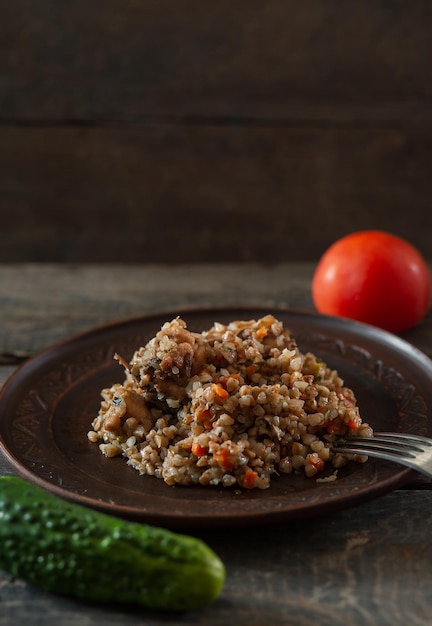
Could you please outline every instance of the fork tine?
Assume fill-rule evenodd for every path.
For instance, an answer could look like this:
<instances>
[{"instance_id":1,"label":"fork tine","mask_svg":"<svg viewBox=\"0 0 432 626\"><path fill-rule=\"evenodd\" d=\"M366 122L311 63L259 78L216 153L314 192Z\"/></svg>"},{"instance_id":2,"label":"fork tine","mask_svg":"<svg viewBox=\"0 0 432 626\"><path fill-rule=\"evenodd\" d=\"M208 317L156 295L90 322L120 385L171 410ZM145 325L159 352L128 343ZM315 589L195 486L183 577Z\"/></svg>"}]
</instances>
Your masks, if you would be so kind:
<instances>
[{"instance_id":1,"label":"fork tine","mask_svg":"<svg viewBox=\"0 0 432 626\"><path fill-rule=\"evenodd\" d=\"M420 466L416 461L414 456L409 458L393 452L385 452L381 450L360 448L353 447L338 447L334 448L335 451L347 454L358 454L398 463L424 474L430 478L432 477L431 473L425 468Z\"/></svg>"},{"instance_id":2,"label":"fork tine","mask_svg":"<svg viewBox=\"0 0 432 626\"><path fill-rule=\"evenodd\" d=\"M408 433L401 433L379 432L375 432L373 438L373 439L380 438L389 440L391 439L397 441L415 442L428 447L432 447L432 439L424 436Z\"/></svg>"},{"instance_id":3,"label":"fork tine","mask_svg":"<svg viewBox=\"0 0 432 626\"><path fill-rule=\"evenodd\" d=\"M332 451L347 454L356 454L374 457L399 463L422 473L432 478L432 473L430 463L432 452L432 440L422 436L402 433L398 433L376 432L372 438L360 437L348 437L335 444Z\"/></svg>"},{"instance_id":4,"label":"fork tine","mask_svg":"<svg viewBox=\"0 0 432 626\"><path fill-rule=\"evenodd\" d=\"M352 444L375 448L378 449L392 450L402 454L411 451L423 452L425 445L415 438L395 437L390 435L380 436L379 434L370 438L354 437L350 437L343 440L345 444Z\"/></svg>"},{"instance_id":5,"label":"fork tine","mask_svg":"<svg viewBox=\"0 0 432 626\"><path fill-rule=\"evenodd\" d=\"M370 440L351 438L345 441L341 446L337 445L334 449L336 451L341 452L346 449L353 453L354 449L362 451L361 453L365 455L372 455L372 452L393 454L398 457L402 457L416 458L415 451L421 452L423 449L398 443L394 444L387 440L375 441L371 438Z\"/></svg>"}]
</instances>

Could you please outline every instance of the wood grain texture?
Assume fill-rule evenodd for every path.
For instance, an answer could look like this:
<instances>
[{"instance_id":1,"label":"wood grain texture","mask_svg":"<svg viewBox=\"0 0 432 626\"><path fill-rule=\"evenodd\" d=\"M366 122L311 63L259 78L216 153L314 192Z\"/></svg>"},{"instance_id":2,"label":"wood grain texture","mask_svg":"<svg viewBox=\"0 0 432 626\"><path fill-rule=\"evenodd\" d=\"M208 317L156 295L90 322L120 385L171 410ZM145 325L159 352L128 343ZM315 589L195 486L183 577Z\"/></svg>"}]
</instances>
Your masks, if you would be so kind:
<instances>
[{"instance_id":1,"label":"wood grain texture","mask_svg":"<svg viewBox=\"0 0 432 626\"><path fill-rule=\"evenodd\" d=\"M314 261L337 237L357 229L382 228L405 236L429 258L431 251L431 72L430 3L424 0L409 3L380 0L331 0L248 2L213 2L160 0L57 3L53 0L20 0L0 6L1 69L0 74L0 207L6 232L0 250L0 261L131 262Z\"/></svg>"},{"instance_id":2,"label":"wood grain texture","mask_svg":"<svg viewBox=\"0 0 432 626\"><path fill-rule=\"evenodd\" d=\"M110 626L181 626L225 626L232 623L241 626L393 626L430 626L430 590L432 582L432 492L429 484L412 483L406 488L331 516L282 525L233 531L219 530L200 534L222 557L227 567L228 577L223 593L213 605L201 611L175 615L149 612L128 607L91 605L41 592L0 572L0 626L24 624L28 626L65 626L106 624ZM310 284L314 263L266 265L253 264L221 264L186 266L0 264L0 351L41 350L62 339L102 323L157 311L200 306L257 305L270 306L280 304L311 309ZM432 357L432 317L430 312L421 324L403 336ZM0 369L0 384L14 371L14 367L3 365ZM8 464L0 458L0 474L11 473Z\"/></svg>"},{"instance_id":3,"label":"wood grain texture","mask_svg":"<svg viewBox=\"0 0 432 626\"><path fill-rule=\"evenodd\" d=\"M288 307L313 310L310 284L315 267L313 263L285 263L273 265L249 264L154 265L120 264L36 264L0 264L0 307L2 318L0 329L0 353L33 353L41 351L56 342L99 325L162 311L172 312L179 309L236 306ZM432 309L416 327L404 332L402 337L432 357ZM429 266L432 273L432 262Z\"/></svg>"},{"instance_id":4,"label":"wood grain texture","mask_svg":"<svg viewBox=\"0 0 432 626\"><path fill-rule=\"evenodd\" d=\"M0 308L3 322L0 326L0 352L6 353L39 351L55 342L104 323L156 312L192 308L259 305L264 307L278 305L312 308L310 288L313 265L304 264L269 266L254 264L237 265L227 264L211 264L196 266L152 265L108 265L0 264Z\"/></svg>"},{"instance_id":5,"label":"wood grain texture","mask_svg":"<svg viewBox=\"0 0 432 626\"><path fill-rule=\"evenodd\" d=\"M181 126L170 123L118 128L0 128L0 193L6 233L0 248L0 261L120 262L169 263L213 262L274 262L315 260L338 238L354 230L379 228L409 239L429 259L432 253L432 178L432 130L378 130L314 129L204 125Z\"/></svg>"},{"instance_id":6,"label":"wood grain texture","mask_svg":"<svg viewBox=\"0 0 432 626\"><path fill-rule=\"evenodd\" d=\"M184 0L180 5L172 0L86 2L79 0L65 4L50 0L18 0L1 5L0 13L2 52L2 71L0 75L1 117L12 120L63 121L128 119L137 120L152 116L301 120L316 119L324 121L400 121L414 123L431 119L430 4L425 0L407 3L382 0L311 0L304 4L291 0L206 2Z\"/></svg>"},{"instance_id":7,"label":"wood grain texture","mask_svg":"<svg viewBox=\"0 0 432 626\"><path fill-rule=\"evenodd\" d=\"M0 576L0 625L21 624L35 625L43 622L45 626L73 626L78 622L87 626L103 623L111 626L138 625L154 626L168 623L177 626L225 626L229 623L248 626L317 626L403 626L410 624L430 626L429 594L432 578L430 564L432 557L432 520L423 513L432 506L432 492L416 491L407 492L400 491L331 517L284 525L237 531L219 531L199 535L217 551L226 564L228 573L225 587L219 599L210 607L190 613L169 615L113 606L92 606L37 591L5 575Z\"/></svg>"}]
</instances>

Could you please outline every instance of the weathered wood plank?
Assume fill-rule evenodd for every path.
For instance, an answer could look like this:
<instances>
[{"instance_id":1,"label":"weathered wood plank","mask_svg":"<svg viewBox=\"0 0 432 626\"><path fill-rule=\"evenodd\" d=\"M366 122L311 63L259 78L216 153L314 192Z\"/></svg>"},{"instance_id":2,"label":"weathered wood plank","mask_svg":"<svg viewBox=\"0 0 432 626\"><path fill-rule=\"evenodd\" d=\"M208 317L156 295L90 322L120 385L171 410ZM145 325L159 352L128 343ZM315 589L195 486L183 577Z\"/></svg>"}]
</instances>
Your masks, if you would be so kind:
<instances>
[{"instance_id":1,"label":"weathered wood plank","mask_svg":"<svg viewBox=\"0 0 432 626\"><path fill-rule=\"evenodd\" d=\"M0 128L0 193L6 234L0 247L0 261L141 262L274 262L315 260L337 238L356 229L379 228L407 237L427 257L432 251L432 212L429 205L432 194L432 129L388 130L312 129L239 126L157 124L116 128Z\"/></svg>"},{"instance_id":2,"label":"weathered wood plank","mask_svg":"<svg viewBox=\"0 0 432 626\"><path fill-rule=\"evenodd\" d=\"M199 534L221 555L227 567L227 581L223 593L214 604L200 611L170 616L131 608L93 606L35 591L20 581L14 581L7 575L0 576L0 626L15 624L35 625L43 622L44 626L84 624L90 626L102 623L112 626L155 626L167 623L177 626L225 626L230 623L242 626L283 626L300 624L304 626L404 626L408 624L430 626L430 590L432 582L432 518L423 513L432 508L432 492L398 491L374 501L330 517L258 529L223 531Z\"/></svg>"},{"instance_id":3,"label":"weathered wood plank","mask_svg":"<svg viewBox=\"0 0 432 626\"><path fill-rule=\"evenodd\" d=\"M306 264L267 266L249 264L243 265L219 264L194 266L88 265L16 264L0 265L0 308L2 315L0 330L0 353L17 351L34 352L41 350L55 342L103 323L156 312L177 310L181 308L250 305L271 306L276 304L302 308L311 308L310 282L314 265Z\"/></svg>"},{"instance_id":4,"label":"weathered wood plank","mask_svg":"<svg viewBox=\"0 0 432 626\"><path fill-rule=\"evenodd\" d=\"M0 6L0 39L2 46L0 88L0 191L6 234L0 248L0 261L85 261L166 262L315 260L334 239L356 228L381 228L405 235L428 257L431 249L431 142L432 100L430 20L432 9L426 0L408 3L367 0L293 2L203 2L187 0L180 5L170 0L86 2L79 0L65 5L51 0L19 0Z\"/></svg>"},{"instance_id":5,"label":"weathered wood plank","mask_svg":"<svg viewBox=\"0 0 432 626\"><path fill-rule=\"evenodd\" d=\"M432 46L430 35L431 6L427 0L389 3L385 0L310 0L306 3L289 0L219 2L148 0L144 3L135 0L61 3L51 0L17 0L12 3L3 3L0 9L0 40L2 44L2 70L0 76L0 117L12 120L83 120L142 119L151 116L239 118L293 120L410 122L431 121L432 83L430 61Z\"/></svg>"},{"instance_id":6,"label":"weathered wood plank","mask_svg":"<svg viewBox=\"0 0 432 626\"><path fill-rule=\"evenodd\" d=\"M0 264L0 306L2 321L0 325L0 353L38 352L56 342L99 325L119 320L158 312L200 307L253 306L272 307L277 305L313 310L310 285L315 265L310 263L266 265L250 264L150 265L118 264L70 265L37 264ZM432 308L424 320L414 328L404 333L403 337L432 357ZM4 365L3 369L10 373L10 366ZM432 273L432 261L429 266Z\"/></svg>"},{"instance_id":7,"label":"weathered wood plank","mask_svg":"<svg viewBox=\"0 0 432 626\"><path fill-rule=\"evenodd\" d=\"M232 623L241 626L298 626L405 626L409 624L430 626L430 590L432 582L432 490L411 488L398 490L374 501L325 517L271 527L196 532L218 552L226 564L228 576L224 592L213 605L200 611L171 615L128 608L87 604L41 592L0 572L0 626L23 624L30 626L65 626L106 624L110 626L160 626L168 623L174 626L225 626ZM0 265L0 349L42 349L57 340L101 322L175 307L238 304L285 304L310 308L310 281L314 264L253 265L139 266L104 265L90 266L29 264ZM431 311L426 321L405 336L431 355ZM14 369L10 366L1 366L0 382ZM0 459L0 475L10 471L5 461Z\"/></svg>"}]
</instances>

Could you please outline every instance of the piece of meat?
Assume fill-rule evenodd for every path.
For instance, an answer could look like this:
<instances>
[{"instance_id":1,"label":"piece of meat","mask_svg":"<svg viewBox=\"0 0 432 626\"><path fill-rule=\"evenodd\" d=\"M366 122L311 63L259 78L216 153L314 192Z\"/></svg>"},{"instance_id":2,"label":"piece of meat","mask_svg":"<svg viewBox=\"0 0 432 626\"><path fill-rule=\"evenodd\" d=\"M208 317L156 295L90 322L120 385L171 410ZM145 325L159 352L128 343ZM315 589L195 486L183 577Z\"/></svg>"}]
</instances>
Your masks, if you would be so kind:
<instances>
[{"instance_id":1,"label":"piece of meat","mask_svg":"<svg viewBox=\"0 0 432 626\"><path fill-rule=\"evenodd\" d=\"M189 343L184 342L179 344L176 348L170 351L160 363L160 369L161 375L167 375L178 380L183 380L189 377L191 372L194 356L194 351L192 345Z\"/></svg>"}]
</instances>

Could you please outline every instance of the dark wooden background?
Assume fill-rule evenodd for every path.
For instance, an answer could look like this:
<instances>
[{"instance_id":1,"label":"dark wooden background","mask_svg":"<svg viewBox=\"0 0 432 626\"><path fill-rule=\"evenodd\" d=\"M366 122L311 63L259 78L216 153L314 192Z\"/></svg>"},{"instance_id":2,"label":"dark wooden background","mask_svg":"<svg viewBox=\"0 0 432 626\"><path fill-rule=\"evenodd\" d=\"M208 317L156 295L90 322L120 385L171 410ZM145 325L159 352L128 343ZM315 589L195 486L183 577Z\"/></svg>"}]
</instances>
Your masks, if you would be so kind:
<instances>
[{"instance_id":1,"label":"dark wooden background","mask_svg":"<svg viewBox=\"0 0 432 626\"><path fill-rule=\"evenodd\" d=\"M155 262L315 260L334 239L356 229L379 227L410 239L428 259L432 257L432 6L429 0L269 0L91 0L14 0L0 5L0 207L3 226L0 261L122 261Z\"/></svg>"}]
</instances>

